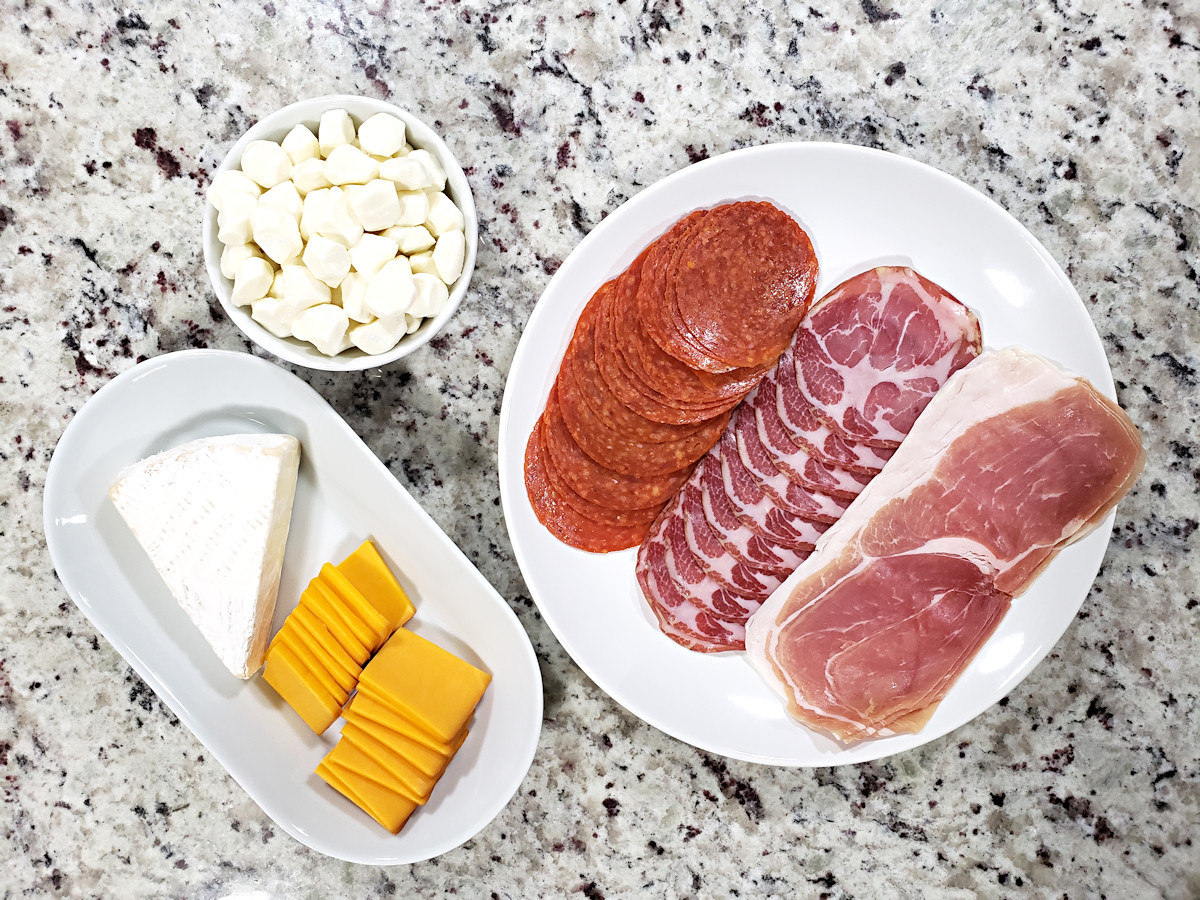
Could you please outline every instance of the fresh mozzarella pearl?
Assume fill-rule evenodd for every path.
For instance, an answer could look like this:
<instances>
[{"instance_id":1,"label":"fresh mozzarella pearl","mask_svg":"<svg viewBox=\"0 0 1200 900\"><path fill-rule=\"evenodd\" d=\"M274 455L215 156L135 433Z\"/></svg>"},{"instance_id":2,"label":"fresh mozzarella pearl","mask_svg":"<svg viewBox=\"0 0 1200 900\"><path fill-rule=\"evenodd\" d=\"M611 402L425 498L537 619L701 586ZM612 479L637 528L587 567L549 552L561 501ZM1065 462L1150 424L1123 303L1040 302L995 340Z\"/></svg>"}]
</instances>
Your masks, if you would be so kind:
<instances>
[{"instance_id":1,"label":"fresh mozzarella pearl","mask_svg":"<svg viewBox=\"0 0 1200 900\"><path fill-rule=\"evenodd\" d=\"M277 142L265 140L256 140L249 143L243 151L240 170L264 188L270 188L290 178L292 163L287 154Z\"/></svg>"},{"instance_id":2,"label":"fresh mozzarella pearl","mask_svg":"<svg viewBox=\"0 0 1200 900\"><path fill-rule=\"evenodd\" d=\"M371 155L385 157L392 157L405 146L405 124L399 119L387 113L377 113L362 123L358 130L358 139L362 150Z\"/></svg>"}]
</instances>

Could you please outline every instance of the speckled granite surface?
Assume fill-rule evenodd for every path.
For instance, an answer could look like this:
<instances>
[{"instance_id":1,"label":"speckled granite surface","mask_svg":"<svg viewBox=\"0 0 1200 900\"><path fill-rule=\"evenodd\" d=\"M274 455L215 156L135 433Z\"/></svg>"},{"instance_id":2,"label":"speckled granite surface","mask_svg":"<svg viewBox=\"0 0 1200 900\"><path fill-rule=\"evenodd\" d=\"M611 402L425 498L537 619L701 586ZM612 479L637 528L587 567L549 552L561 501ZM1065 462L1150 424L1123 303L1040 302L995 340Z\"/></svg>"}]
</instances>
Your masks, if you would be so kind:
<instances>
[{"instance_id":1,"label":"speckled granite surface","mask_svg":"<svg viewBox=\"0 0 1200 900\"><path fill-rule=\"evenodd\" d=\"M771 2L731 15L726 4L689 0L553 5L437 3L74 4L0 3L0 484L0 896L536 896L1200 896L1200 587L1187 559L1197 528L1200 132L1200 14L1190 2L1118 3L832 0L794 5ZM1143 430L1151 460L1140 484L1121 505L1107 561L1078 618L1034 675L971 724L921 749L874 764L822 770L781 770L714 758L668 738L615 706L566 656L537 614L514 562L499 506L495 465L499 401L522 326L557 265L601 218L649 184L703 157L758 143L818 139L867 144L931 163L989 194L1029 227L1070 274L1104 341L1123 403ZM142 358L185 347L250 348L222 314L205 280L197 237L206 176L248 123L295 98L338 92L386 97L437 123L469 170L481 221L481 250L472 290L443 342L376 376L299 373L331 402L511 603L536 646L545 682L545 724L534 766L508 808L474 840L434 861L390 870L349 865L310 851L275 827L77 611L54 576L40 526L46 464L67 421L101 385Z\"/></svg>"}]
</instances>

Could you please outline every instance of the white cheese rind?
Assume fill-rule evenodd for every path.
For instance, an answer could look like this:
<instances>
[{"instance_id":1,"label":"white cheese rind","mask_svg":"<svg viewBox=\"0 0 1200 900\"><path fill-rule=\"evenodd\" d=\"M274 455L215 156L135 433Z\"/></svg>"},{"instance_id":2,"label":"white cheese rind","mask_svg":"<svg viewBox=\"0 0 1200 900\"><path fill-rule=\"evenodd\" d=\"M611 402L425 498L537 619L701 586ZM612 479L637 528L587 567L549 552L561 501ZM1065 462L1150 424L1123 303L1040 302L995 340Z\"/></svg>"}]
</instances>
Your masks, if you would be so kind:
<instances>
[{"instance_id":1,"label":"white cheese rind","mask_svg":"<svg viewBox=\"0 0 1200 900\"><path fill-rule=\"evenodd\" d=\"M203 438L159 453L123 470L108 492L114 504L172 594L229 671L243 679L253 676L264 660L275 605L296 485L301 446L295 436L278 434L244 434Z\"/></svg>"}]
</instances>

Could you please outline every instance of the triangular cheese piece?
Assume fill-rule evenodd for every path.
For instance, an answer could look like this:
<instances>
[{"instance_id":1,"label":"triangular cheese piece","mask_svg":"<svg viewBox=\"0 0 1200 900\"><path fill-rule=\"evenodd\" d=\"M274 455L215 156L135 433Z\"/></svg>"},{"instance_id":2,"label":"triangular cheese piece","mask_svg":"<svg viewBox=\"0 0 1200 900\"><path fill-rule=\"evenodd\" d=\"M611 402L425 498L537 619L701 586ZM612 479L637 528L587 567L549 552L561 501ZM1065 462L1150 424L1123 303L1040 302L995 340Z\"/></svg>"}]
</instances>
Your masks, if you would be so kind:
<instances>
[{"instance_id":1,"label":"triangular cheese piece","mask_svg":"<svg viewBox=\"0 0 1200 900\"><path fill-rule=\"evenodd\" d=\"M262 665L272 621L297 479L300 447L295 436L276 434L240 434L199 439L152 456L122 471L108 494L173 595L229 670L240 678L249 678Z\"/></svg>"}]
</instances>

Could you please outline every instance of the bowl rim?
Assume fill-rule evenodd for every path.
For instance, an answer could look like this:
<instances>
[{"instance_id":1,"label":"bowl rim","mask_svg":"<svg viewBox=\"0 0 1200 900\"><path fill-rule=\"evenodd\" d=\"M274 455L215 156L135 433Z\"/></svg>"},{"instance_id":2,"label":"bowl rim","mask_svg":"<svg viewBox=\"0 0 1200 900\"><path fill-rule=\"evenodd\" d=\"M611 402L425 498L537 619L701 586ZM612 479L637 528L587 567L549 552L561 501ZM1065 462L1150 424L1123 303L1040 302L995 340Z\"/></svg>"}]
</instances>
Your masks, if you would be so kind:
<instances>
[{"instance_id":1,"label":"bowl rim","mask_svg":"<svg viewBox=\"0 0 1200 900\"><path fill-rule=\"evenodd\" d=\"M212 174L213 181L221 173L238 167L246 146L255 139L280 141L297 124L306 124L315 132L322 112L344 107L358 125L374 113L385 112L404 120L410 145L434 153L447 174L446 192L463 213L466 248L462 272L449 291L449 299L437 316L425 320L417 331L402 338L390 351L372 356L354 347L334 357L326 356L310 344L291 338L279 338L251 318L248 308L232 304L232 280L225 277L220 270L220 256L224 245L217 239L217 210L205 196L202 229L203 256L208 280L225 313L250 341L280 359L304 367L327 371L358 371L381 367L408 356L431 341L455 313L468 290L477 255L478 243L478 221L471 188L459 161L441 136L419 116L390 102L360 95L334 94L298 100L267 114L246 129L228 150Z\"/></svg>"}]
</instances>

